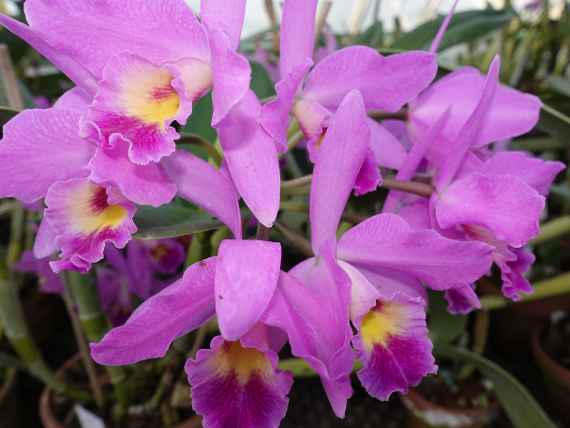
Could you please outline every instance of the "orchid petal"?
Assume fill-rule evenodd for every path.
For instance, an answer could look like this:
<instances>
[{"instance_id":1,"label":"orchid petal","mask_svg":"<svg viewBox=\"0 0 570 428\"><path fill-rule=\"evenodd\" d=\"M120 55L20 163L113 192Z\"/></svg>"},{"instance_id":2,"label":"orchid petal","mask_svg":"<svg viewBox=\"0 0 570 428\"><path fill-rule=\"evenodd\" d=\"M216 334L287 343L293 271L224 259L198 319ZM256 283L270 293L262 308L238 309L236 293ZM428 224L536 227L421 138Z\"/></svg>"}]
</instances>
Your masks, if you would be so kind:
<instances>
[{"instance_id":1,"label":"orchid petal","mask_svg":"<svg viewBox=\"0 0 570 428\"><path fill-rule=\"evenodd\" d=\"M322 245L335 236L339 221L366 156L370 138L370 130L367 120L361 95L356 90L348 94L336 113L321 145L313 175L310 200L311 237L314 252L318 254Z\"/></svg>"},{"instance_id":2,"label":"orchid petal","mask_svg":"<svg viewBox=\"0 0 570 428\"><path fill-rule=\"evenodd\" d=\"M444 296L448 304L448 311L453 314L465 315L469 313L473 310L481 308L481 303L474 289L473 285L470 284L454 288L446 291Z\"/></svg>"},{"instance_id":3,"label":"orchid petal","mask_svg":"<svg viewBox=\"0 0 570 428\"><path fill-rule=\"evenodd\" d=\"M362 46L352 46L338 51L332 54L316 65L309 75L304 90L304 97L321 103L324 107L335 110L349 90L359 90L362 94L367 110L376 109L387 111L398 111L406 103L413 99L432 82L435 77L437 69L436 57L432 54L424 52L410 52L383 57L374 49Z\"/></svg>"},{"instance_id":4,"label":"orchid petal","mask_svg":"<svg viewBox=\"0 0 570 428\"><path fill-rule=\"evenodd\" d=\"M230 43L229 45L232 50L237 50L239 43L244 21L246 2L245 0L234 0L230 6L226 0L200 0L200 14L203 22L209 27L214 27L222 29L226 34Z\"/></svg>"},{"instance_id":5,"label":"orchid petal","mask_svg":"<svg viewBox=\"0 0 570 428\"><path fill-rule=\"evenodd\" d=\"M445 192L441 194L435 205L435 215L440 226L445 229L463 225L487 228L497 240L504 241L517 248L522 246L539 233L539 221L540 215L545 205L545 198L519 178L509 175L497 175L474 173L453 183Z\"/></svg>"},{"instance_id":6,"label":"orchid petal","mask_svg":"<svg viewBox=\"0 0 570 428\"><path fill-rule=\"evenodd\" d=\"M48 221L44 214L44 216L39 226L35 239L33 249L34 256L38 259L42 259L48 257L57 251L57 247L56 240L57 234L51 226Z\"/></svg>"},{"instance_id":7,"label":"orchid petal","mask_svg":"<svg viewBox=\"0 0 570 428\"><path fill-rule=\"evenodd\" d=\"M235 238L240 239L242 234L241 227L241 220L239 206L239 198L233 185L221 172L203 160L183 151L179 150L162 162L165 172L178 187L178 194L182 197L195 204L218 218L232 230Z\"/></svg>"},{"instance_id":8,"label":"orchid petal","mask_svg":"<svg viewBox=\"0 0 570 428\"><path fill-rule=\"evenodd\" d=\"M288 402L287 395L293 383L293 376L277 369L277 355L270 351L263 351L246 347L241 342L227 342L218 336L212 340L210 350L200 350L195 360L188 360L185 367L192 393L192 405L197 414L202 415L204 427L211 428L224 428L238 424L242 428L278 428L286 413Z\"/></svg>"},{"instance_id":9,"label":"orchid petal","mask_svg":"<svg viewBox=\"0 0 570 428\"><path fill-rule=\"evenodd\" d=\"M315 28L316 20L317 0L287 0L284 2L280 36L280 66L281 76L286 76L296 68L312 58L315 42Z\"/></svg>"},{"instance_id":10,"label":"orchid petal","mask_svg":"<svg viewBox=\"0 0 570 428\"><path fill-rule=\"evenodd\" d=\"M185 273L183 278L168 287L139 306L125 324L110 331L100 342L91 344L91 354L94 360L100 364L109 365L120 365L133 364L146 359L164 357L170 345L176 338L189 332L203 324L215 315L214 290L214 281L216 258L209 258L192 265Z\"/></svg>"},{"instance_id":11,"label":"orchid petal","mask_svg":"<svg viewBox=\"0 0 570 428\"><path fill-rule=\"evenodd\" d=\"M347 231L340 239L337 253L339 258L358 268L362 267L372 271L376 268L394 270L412 275L434 289L443 290L462 284L473 282L488 272L492 262L491 257L492 247L478 242L464 242L447 239L432 230L414 230L399 216L392 214L381 214L370 218Z\"/></svg>"},{"instance_id":12,"label":"orchid petal","mask_svg":"<svg viewBox=\"0 0 570 428\"><path fill-rule=\"evenodd\" d=\"M385 127L370 118L368 122L371 130L370 147L379 166L397 170L401 167L405 160L407 154L405 149L401 142L389 131Z\"/></svg>"},{"instance_id":13,"label":"orchid petal","mask_svg":"<svg viewBox=\"0 0 570 428\"><path fill-rule=\"evenodd\" d=\"M87 69L99 80L102 76L102 72L109 59L119 54L126 52L142 56L155 63L174 61L184 58L194 58L209 62L208 40L203 27L184 0L163 0L156 2L149 2L145 0L102 1L70 0L32 0L25 3L25 10L28 21L33 30L48 43L53 46L57 46L59 51L74 59Z\"/></svg>"},{"instance_id":14,"label":"orchid petal","mask_svg":"<svg viewBox=\"0 0 570 428\"><path fill-rule=\"evenodd\" d=\"M258 241L224 240L221 245L218 254L218 262L215 279L216 311L222 336L227 340L237 340L249 330L261 317L267 308L272 298L278 283L281 260L281 244L264 241Z\"/></svg>"},{"instance_id":15,"label":"orchid petal","mask_svg":"<svg viewBox=\"0 0 570 428\"><path fill-rule=\"evenodd\" d=\"M155 163L150 163L146 165L138 165L131 162L128 157L128 144L119 143L109 147L99 147L90 163L91 171L90 179L96 183L105 185L110 184L118 187L127 199L137 204L157 207L170 202L176 195L177 187L169 178L161 166Z\"/></svg>"},{"instance_id":16,"label":"orchid petal","mask_svg":"<svg viewBox=\"0 0 570 428\"><path fill-rule=\"evenodd\" d=\"M218 129L221 143L224 151L225 160L233 181L239 193L258 220L267 227L271 227L275 220L279 208L280 196L280 173L277 153L274 143L271 138L261 127L258 121L261 108L257 99L252 92L248 92L247 96L234 108L229 116L220 124Z\"/></svg>"},{"instance_id":17,"label":"orchid petal","mask_svg":"<svg viewBox=\"0 0 570 428\"><path fill-rule=\"evenodd\" d=\"M58 181L87 175L87 165L96 148L83 140L78 135L78 126L80 115L75 110L53 109L27 110L20 113L5 125L3 137L0 143L0 175L2 179L2 186L0 190L0 197L14 197L26 203L32 203L44 197L52 184Z\"/></svg>"},{"instance_id":18,"label":"orchid petal","mask_svg":"<svg viewBox=\"0 0 570 428\"><path fill-rule=\"evenodd\" d=\"M371 149L368 149L362 165L355 180L354 193L357 196L363 195L367 193L375 191L382 182L382 178L374 154Z\"/></svg>"}]
</instances>

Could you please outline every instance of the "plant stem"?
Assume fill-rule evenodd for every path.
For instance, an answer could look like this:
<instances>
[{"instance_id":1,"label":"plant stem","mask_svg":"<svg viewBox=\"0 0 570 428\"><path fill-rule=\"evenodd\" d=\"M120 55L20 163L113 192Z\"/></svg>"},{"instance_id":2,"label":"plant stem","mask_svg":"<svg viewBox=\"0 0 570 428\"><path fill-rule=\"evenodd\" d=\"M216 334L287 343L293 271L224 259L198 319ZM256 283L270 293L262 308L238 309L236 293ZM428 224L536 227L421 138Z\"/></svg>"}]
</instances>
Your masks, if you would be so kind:
<instances>
[{"instance_id":1,"label":"plant stem","mask_svg":"<svg viewBox=\"0 0 570 428\"><path fill-rule=\"evenodd\" d=\"M97 380L95 365L89 354L89 349L82 330L81 323L75 310L70 288L67 280L62 275L62 280L64 284L63 300L70 319L80 355L89 380L90 386L94 396L96 403L99 408L102 408L104 403L102 390Z\"/></svg>"},{"instance_id":2,"label":"plant stem","mask_svg":"<svg viewBox=\"0 0 570 428\"><path fill-rule=\"evenodd\" d=\"M406 109L391 113L390 112L378 111L371 111L367 114L372 118L378 120L399 120L406 121L408 118L408 113Z\"/></svg>"},{"instance_id":3,"label":"plant stem","mask_svg":"<svg viewBox=\"0 0 570 428\"><path fill-rule=\"evenodd\" d=\"M81 324L87 338L91 342L97 342L101 340L104 335L109 329L109 324L104 314L101 309L98 292L95 284L86 277L76 272L68 272L68 281L73 299L77 307ZM128 407L128 396L125 383L126 377L126 373L124 369L120 367L106 367L111 382L114 388L115 395L117 402L118 417L124 415Z\"/></svg>"},{"instance_id":4,"label":"plant stem","mask_svg":"<svg viewBox=\"0 0 570 428\"><path fill-rule=\"evenodd\" d=\"M533 301L564 294L570 293L570 272L560 275L551 279L545 280L535 284L534 290L533 294L523 297L519 302L524 302ZM490 310L501 309L511 304L515 304L518 302L513 302L501 296L486 296L481 299L482 308L486 310Z\"/></svg>"},{"instance_id":5,"label":"plant stem","mask_svg":"<svg viewBox=\"0 0 570 428\"><path fill-rule=\"evenodd\" d=\"M269 238L270 233L271 229L266 227L260 223L258 223L257 228L256 235L256 239L259 240L268 240Z\"/></svg>"},{"instance_id":6,"label":"plant stem","mask_svg":"<svg viewBox=\"0 0 570 428\"><path fill-rule=\"evenodd\" d=\"M542 225L541 228L540 234L530 242L533 245L537 245L557 238L563 235L570 233L570 217L568 214L567 216L563 216L550 221Z\"/></svg>"},{"instance_id":7,"label":"plant stem","mask_svg":"<svg viewBox=\"0 0 570 428\"><path fill-rule=\"evenodd\" d=\"M90 396L85 392L60 382L44 361L40 351L36 344L31 337L28 326L25 320L22 307L15 284L10 281L7 271L1 262L0 265L0 319L5 329L6 335L12 346L29 371L50 388L59 393L81 402L89 402Z\"/></svg>"},{"instance_id":8,"label":"plant stem","mask_svg":"<svg viewBox=\"0 0 570 428\"><path fill-rule=\"evenodd\" d=\"M288 242L296 248L304 255L311 258L314 254L310 242L303 236L292 230L288 228L284 225L276 221L275 227L284 237Z\"/></svg>"}]
</instances>

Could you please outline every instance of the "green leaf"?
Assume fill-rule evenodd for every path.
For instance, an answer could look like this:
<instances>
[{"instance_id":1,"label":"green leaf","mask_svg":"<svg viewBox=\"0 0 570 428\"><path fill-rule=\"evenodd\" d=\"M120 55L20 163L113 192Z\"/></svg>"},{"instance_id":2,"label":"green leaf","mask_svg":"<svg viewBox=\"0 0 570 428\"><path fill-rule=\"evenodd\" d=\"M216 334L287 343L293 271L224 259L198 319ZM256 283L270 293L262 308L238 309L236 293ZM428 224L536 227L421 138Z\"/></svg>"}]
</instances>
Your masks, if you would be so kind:
<instances>
[{"instance_id":1,"label":"green leaf","mask_svg":"<svg viewBox=\"0 0 570 428\"><path fill-rule=\"evenodd\" d=\"M442 50L458 44L471 42L492 32L500 29L510 22L516 13L511 9L497 10L490 8L482 10L477 10L455 13L439 49ZM394 41L393 48L409 50L416 49L428 49L444 19L444 15L425 23L413 30L404 34Z\"/></svg>"},{"instance_id":2,"label":"green leaf","mask_svg":"<svg viewBox=\"0 0 570 428\"><path fill-rule=\"evenodd\" d=\"M20 112L9 107L1 106L0 107L0 125L3 125L2 126L10 120Z\"/></svg>"},{"instance_id":3,"label":"green leaf","mask_svg":"<svg viewBox=\"0 0 570 428\"><path fill-rule=\"evenodd\" d=\"M217 135L216 131L211 126L211 124L213 109L211 94L209 94L192 104L192 114L188 120L186 125L181 129L182 133L195 134L212 143L216 142Z\"/></svg>"},{"instance_id":4,"label":"green leaf","mask_svg":"<svg viewBox=\"0 0 570 428\"><path fill-rule=\"evenodd\" d=\"M429 330L431 338L434 343L448 343L454 340L463 334L465 330L465 325L467 320L467 316L451 315L447 309L448 304L441 293L429 293L429 300L428 316L429 322Z\"/></svg>"},{"instance_id":5,"label":"green leaf","mask_svg":"<svg viewBox=\"0 0 570 428\"><path fill-rule=\"evenodd\" d=\"M545 104L543 104L538 125L537 125L539 129L560 140L567 143L570 139L570 118L563 113Z\"/></svg>"},{"instance_id":6,"label":"green leaf","mask_svg":"<svg viewBox=\"0 0 570 428\"><path fill-rule=\"evenodd\" d=\"M190 208L170 204L158 208L146 207L140 207L135 217L135 222L138 228L135 238L142 239L149 239L172 238L216 229L222 226L222 223L209 215Z\"/></svg>"},{"instance_id":7,"label":"green leaf","mask_svg":"<svg viewBox=\"0 0 570 428\"><path fill-rule=\"evenodd\" d=\"M259 99L265 99L271 97L275 95L274 84L268 72L265 67L261 64L255 61L250 61L252 74L251 78L251 82L250 86L253 91Z\"/></svg>"},{"instance_id":8,"label":"green leaf","mask_svg":"<svg viewBox=\"0 0 570 428\"><path fill-rule=\"evenodd\" d=\"M499 366L493 362L475 353L446 345L440 345L435 348L435 354L439 357L447 358L475 366L486 378L493 382L495 392L506 413L509 417L511 422L515 428L556 428L556 427L532 396L520 382Z\"/></svg>"}]
</instances>

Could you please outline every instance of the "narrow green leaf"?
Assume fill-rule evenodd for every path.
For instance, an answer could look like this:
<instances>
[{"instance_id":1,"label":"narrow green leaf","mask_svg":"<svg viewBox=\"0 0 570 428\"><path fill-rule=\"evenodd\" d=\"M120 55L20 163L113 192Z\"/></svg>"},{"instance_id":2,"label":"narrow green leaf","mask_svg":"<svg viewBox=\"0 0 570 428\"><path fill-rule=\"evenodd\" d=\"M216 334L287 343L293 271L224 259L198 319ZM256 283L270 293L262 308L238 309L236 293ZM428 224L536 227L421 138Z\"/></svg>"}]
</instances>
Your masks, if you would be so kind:
<instances>
[{"instance_id":1,"label":"narrow green leaf","mask_svg":"<svg viewBox=\"0 0 570 428\"><path fill-rule=\"evenodd\" d=\"M553 108L548 105L544 104L542 108L539 121L537 125L539 129L560 140L567 143L570 141L570 118L563 113Z\"/></svg>"},{"instance_id":2,"label":"narrow green leaf","mask_svg":"<svg viewBox=\"0 0 570 428\"><path fill-rule=\"evenodd\" d=\"M495 363L475 353L446 345L440 345L435 348L435 354L440 357L448 358L454 360L473 365L488 379L493 382L495 391L500 402L515 428L557 428L540 406L522 384L511 375Z\"/></svg>"},{"instance_id":3,"label":"narrow green leaf","mask_svg":"<svg viewBox=\"0 0 570 428\"><path fill-rule=\"evenodd\" d=\"M135 237L139 239L149 239L172 238L216 229L222 226L221 222L205 213L189 208L173 205L166 205L158 208L146 207L139 208L135 217L135 222L138 228Z\"/></svg>"},{"instance_id":4,"label":"narrow green leaf","mask_svg":"<svg viewBox=\"0 0 570 428\"><path fill-rule=\"evenodd\" d=\"M515 16L515 12L511 9L497 10L489 8L482 10L475 10L456 13L453 18L442 42L440 46L440 50L445 49L458 44L471 42L503 27ZM393 47L406 50L419 49L427 49L430 45L443 21L444 15L425 23L413 30L404 34L394 41Z\"/></svg>"}]
</instances>

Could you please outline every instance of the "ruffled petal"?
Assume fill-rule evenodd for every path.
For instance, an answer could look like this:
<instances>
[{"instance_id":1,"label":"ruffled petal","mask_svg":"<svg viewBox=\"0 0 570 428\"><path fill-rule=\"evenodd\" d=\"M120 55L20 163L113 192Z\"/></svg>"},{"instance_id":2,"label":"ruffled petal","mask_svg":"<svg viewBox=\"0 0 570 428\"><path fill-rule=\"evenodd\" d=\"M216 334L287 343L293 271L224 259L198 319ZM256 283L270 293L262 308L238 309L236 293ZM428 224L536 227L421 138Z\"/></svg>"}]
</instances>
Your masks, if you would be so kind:
<instances>
[{"instance_id":1,"label":"ruffled petal","mask_svg":"<svg viewBox=\"0 0 570 428\"><path fill-rule=\"evenodd\" d=\"M293 376L277 369L277 355L270 351L262 351L246 347L238 341L231 342L225 341L220 337L215 337L211 344L211 349L199 351L195 360L188 360L185 368L192 391L192 405L195 411L203 417L204 428L225 428L237 426L244 428L278 428L286 413L288 402L287 395L293 383Z\"/></svg>"},{"instance_id":2,"label":"ruffled petal","mask_svg":"<svg viewBox=\"0 0 570 428\"><path fill-rule=\"evenodd\" d=\"M356 90L348 94L336 113L319 149L313 175L310 199L311 241L315 254L319 253L321 246L336 236L336 230L341 217L360 170L366 157L370 139L370 131L361 95Z\"/></svg>"},{"instance_id":3,"label":"ruffled petal","mask_svg":"<svg viewBox=\"0 0 570 428\"><path fill-rule=\"evenodd\" d=\"M178 195L197 205L218 218L231 229L236 239L240 239L242 233L241 216L239 208L239 197L233 184L223 173L205 161L182 150L178 150L170 157L162 161L162 166L167 175L178 186Z\"/></svg>"},{"instance_id":4,"label":"ruffled petal","mask_svg":"<svg viewBox=\"0 0 570 428\"><path fill-rule=\"evenodd\" d=\"M528 250L524 248L506 248L495 255L495 261L501 270L502 290L504 296L512 300L517 301L523 297L522 294L529 294L533 292L533 287L525 276L536 259L533 254Z\"/></svg>"},{"instance_id":5,"label":"ruffled petal","mask_svg":"<svg viewBox=\"0 0 570 428\"><path fill-rule=\"evenodd\" d=\"M488 229L497 241L504 241L517 248L522 246L539 233L539 219L545 204L545 199L535 190L519 178L511 175L486 175L475 173L456 181L436 199L435 214L439 226L445 229L461 226L473 229L481 228ZM477 234L477 229L471 232Z\"/></svg>"},{"instance_id":6,"label":"ruffled petal","mask_svg":"<svg viewBox=\"0 0 570 428\"><path fill-rule=\"evenodd\" d=\"M184 122L191 111L191 106L184 105L185 101L171 84L176 77L168 68L155 65L138 56L125 53L111 59L103 71L103 78L99 83L99 89L86 117L82 121L82 135L96 142L105 145L127 144L129 148L128 153L129 159L136 164L145 165L151 162L157 162L163 157L172 154L175 150L175 141L180 135L170 126L175 119Z\"/></svg>"},{"instance_id":7,"label":"ruffled petal","mask_svg":"<svg viewBox=\"0 0 570 428\"><path fill-rule=\"evenodd\" d=\"M353 342L364 367L357 373L359 380L371 396L381 400L388 400L392 393L397 392L406 393L409 388L417 385L426 375L437 373L437 368L432 353L432 344L429 338L426 320L425 307L419 302L405 298L395 297L391 300L377 300L376 306L369 311L362 319L358 327L359 331Z\"/></svg>"},{"instance_id":8,"label":"ruffled petal","mask_svg":"<svg viewBox=\"0 0 570 428\"><path fill-rule=\"evenodd\" d=\"M434 289L445 290L459 285L472 283L488 272L492 263L492 246L477 242L462 242L445 238L433 230L414 230L399 216L392 214L381 214L370 218L347 231L340 239L337 254L340 259L358 267L362 267L373 271L377 268L394 270L412 275Z\"/></svg>"},{"instance_id":9,"label":"ruffled petal","mask_svg":"<svg viewBox=\"0 0 570 428\"><path fill-rule=\"evenodd\" d=\"M102 76L103 70L110 58L125 52L141 56L155 63L174 61L184 58L194 58L209 62L209 53L208 40L203 27L188 5L184 0L162 0L155 3L144 0L104 1L72 0L32 0L25 3L26 16L31 27L42 39L85 67L99 80Z\"/></svg>"},{"instance_id":10,"label":"ruffled petal","mask_svg":"<svg viewBox=\"0 0 570 428\"><path fill-rule=\"evenodd\" d=\"M246 96L219 125L218 130L221 144L223 148L225 160L233 181L239 193L258 220L267 227L271 227L275 220L279 208L280 198L280 171L276 148L272 139L262 128L259 123L261 107L255 95L250 91Z\"/></svg>"},{"instance_id":11,"label":"ruffled petal","mask_svg":"<svg viewBox=\"0 0 570 428\"><path fill-rule=\"evenodd\" d=\"M135 207L123 198L114 195L110 190L92 183L85 179L74 179L66 181L59 182L50 187L46 199L45 217L56 235L56 243L61 252L59 260L50 264L56 273L68 269L76 270L85 273L90 269L92 263L100 261L103 257L103 252L106 244L110 243L119 248L123 248L128 242L137 229L133 221Z\"/></svg>"},{"instance_id":12,"label":"ruffled petal","mask_svg":"<svg viewBox=\"0 0 570 428\"><path fill-rule=\"evenodd\" d=\"M172 182L164 171L161 165L154 163L149 163L145 165L138 165L131 162L128 156L128 144L119 143L109 147L99 147L90 163L91 171L90 180L98 184L116 186L126 198L137 204L157 207L172 201L177 191L177 186Z\"/></svg>"},{"instance_id":13,"label":"ruffled petal","mask_svg":"<svg viewBox=\"0 0 570 428\"><path fill-rule=\"evenodd\" d=\"M23 111L5 125L3 131L3 137L0 143L0 174L2 181L0 188L0 197L14 197L26 203L32 203L46 196L49 186L59 181L88 175L87 166L96 148L78 136L79 113L70 109L48 109Z\"/></svg>"},{"instance_id":14,"label":"ruffled petal","mask_svg":"<svg viewBox=\"0 0 570 428\"><path fill-rule=\"evenodd\" d=\"M465 315L469 313L473 310L481 308L481 303L478 296L475 291L473 285L464 285L464 286L451 289L446 291L444 295L446 300L448 303L448 311L453 314L458 314Z\"/></svg>"},{"instance_id":15,"label":"ruffled petal","mask_svg":"<svg viewBox=\"0 0 570 428\"><path fill-rule=\"evenodd\" d=\"M146 359L164 357L171 343L178 337L189 332L198 327L213 317L215 313L214 290L214 281L216 258L209 258L192 265L185 273L183 278L169 286L140 305L125 324L110 331L100 342L91 344L91 355L96 362L105 365L120 365L133 364Z\"/></svg>"},{"instance_id":16,"label":"ruffled petal","mask_svg":"<svg viewBox=\"0 0 570 428\"><path fill-rule=\"evenodd\" d=\"M278 283L281 260L281 244L267 241L247 240L223 240L218 253L218 263L215 278L216 310L219 325L222 336L227 340L236 340L249 331L265 312L272 298Z\"/></svg>"},{"instance_id":17,"label":"ruffled petal","mask_svg":"<svg viewBox=\"0 0 570 428\"><path fill-rule=\"evenodd\" d=\"M338 51L328 56L316 66L309 75L304 90L305 97L320 103L325 107L334 111L349 91L358 89L362 94L367 109L378 109L386 111L397 111L407 102L413 99L435 79L437 68L437 63L435 55L425 52L410 52L383 57L374 49L362 46L352 46Z\"/></svg>"}]
</instances>

